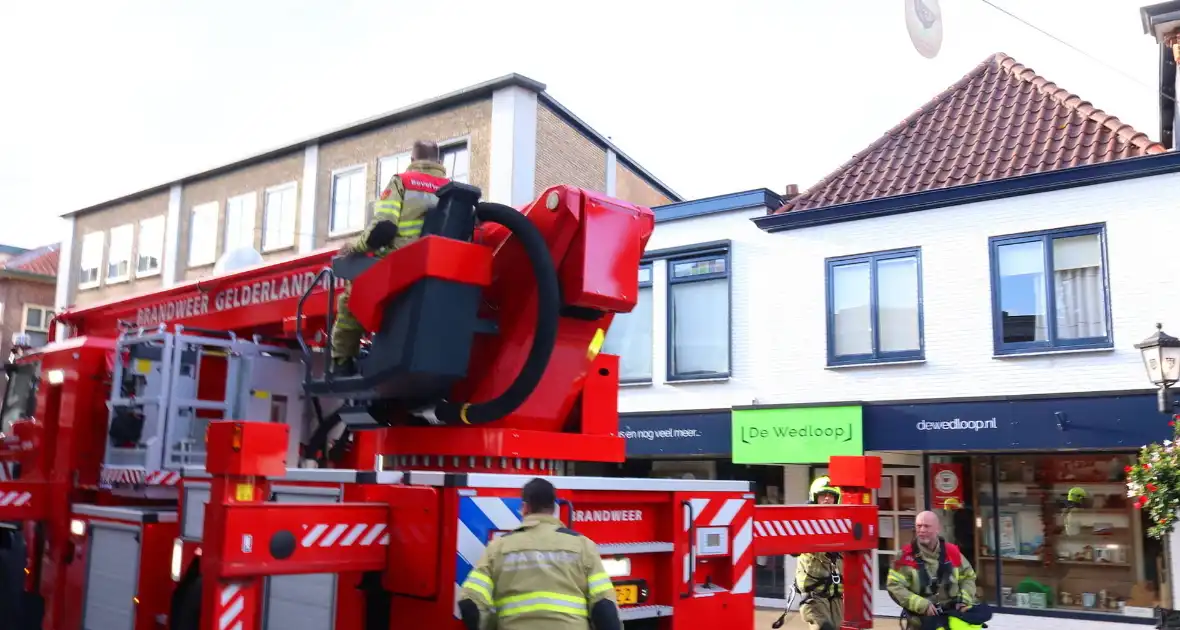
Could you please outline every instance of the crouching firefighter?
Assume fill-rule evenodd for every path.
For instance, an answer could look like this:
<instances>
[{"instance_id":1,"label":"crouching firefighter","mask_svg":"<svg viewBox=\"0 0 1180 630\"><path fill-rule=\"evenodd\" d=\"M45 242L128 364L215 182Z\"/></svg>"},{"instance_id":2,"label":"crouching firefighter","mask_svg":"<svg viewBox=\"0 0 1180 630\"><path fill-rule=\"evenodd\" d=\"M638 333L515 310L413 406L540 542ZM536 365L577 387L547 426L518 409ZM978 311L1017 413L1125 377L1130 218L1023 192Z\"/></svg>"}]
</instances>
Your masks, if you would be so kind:
<instances>
[{"instance_id":1,"label":"crouching firefighter","mask_svg":"<svg viewBox=\"0 0 1180 630\"><path fill-rule=\"evenodd\" d=\"M843 599L844 589L841 572L842 562L840 553L825 552L799 554L792 596L802 595L799 608L801 617L811 630L840 630L843 618ZM833 505L839 503L841 495L840 489L831 485L829 477L823 476L815 480L810 489L809 504ZM785 613L773 626L778 629L785 620Z\"/></svg>"},{"instance_id":2,"label":"crouching firefighter","mask_svg":"<svg viewBox=\"0 0 1180 630\"><path fill-rule=\"evenodd\" d=\"M965 630L984 627L991 614L987 606L976 599L976 573L958 546L947 542L940 536L941 525L934 512L924 511L915 520L915 539L903 548L888 574L887 589L890 596L903 610L901 625L907 630Z\"/></svg>"}]
</instances>

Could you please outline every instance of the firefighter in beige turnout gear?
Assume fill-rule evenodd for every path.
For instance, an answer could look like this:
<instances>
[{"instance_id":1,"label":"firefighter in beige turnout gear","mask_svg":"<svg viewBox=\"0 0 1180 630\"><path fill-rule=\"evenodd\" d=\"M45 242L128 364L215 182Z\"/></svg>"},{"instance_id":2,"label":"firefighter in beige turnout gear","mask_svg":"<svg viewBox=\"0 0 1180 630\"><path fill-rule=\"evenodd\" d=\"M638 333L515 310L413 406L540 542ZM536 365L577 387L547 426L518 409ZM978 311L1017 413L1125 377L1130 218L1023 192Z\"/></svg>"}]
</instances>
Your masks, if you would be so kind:
<instances>
[{"instance_id":1,"label":"firefighter in beige turnout gear","mask_svg":"<svg viewBox=\"0 0 1180 630\"><path fill-rule=\"evenodd\" d=\"M841 580L842 559L839 553L800 553L797 565L795 587L804 597L800 605L800 614L810 630L839 630L843 619L843 598L844 586ZM830 505L839 503L841 495L840 489L831 485L828 476L816 478L811 487L809 503Z\"/></svg>"},{"instance_id":2,"label":"firefighter in beige turnout gear","mask_svg":"<svg viewBox=\"0 0 1180 630\"><path fill-rule=\"evenodd\" d=\"M438 145L430 142L419 141L415 143L411 152L411 162L404 173L396 174L389 181L374 205L373 217L365 231L342 249L341 254L370 253L382 257L415 241L420 237L426 213L438 204L437 190L447 182L445 168L440 162ZM337 300L337 317L331 334L331 355L339 373L346 375L356 372L355 360L365 331L348 307L351 283Z\"/></svg>"},{"instance_id":3,"label":"firefighter in beige turnout gear","mask_svg":"<svg viewBox=\"0 0 1180 630\"><path fill-rule=\"evenodd\" d=\"M622 630L612 579L605 570L596 546L592 541L567 528L555 517L556 493L552 484L542 479L534 479L523 487L522 527L491 542L462 585L459 608L466 630L587 630L592 622L594 630Z\"/></svg>"}]
</instances>

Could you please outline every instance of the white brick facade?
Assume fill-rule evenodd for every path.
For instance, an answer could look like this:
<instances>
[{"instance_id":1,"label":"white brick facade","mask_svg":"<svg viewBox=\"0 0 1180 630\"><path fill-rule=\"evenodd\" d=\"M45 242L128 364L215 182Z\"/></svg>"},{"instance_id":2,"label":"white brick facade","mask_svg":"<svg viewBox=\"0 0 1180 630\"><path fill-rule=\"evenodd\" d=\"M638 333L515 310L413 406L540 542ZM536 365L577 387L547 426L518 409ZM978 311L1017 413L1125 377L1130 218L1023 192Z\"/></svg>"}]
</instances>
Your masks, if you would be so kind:
<instances>
[{"instance_id":1,"label":"white brick facade","mask_svg":"<svg viewBox=\"0 0 1180 630\"><path fill-rule=\"evenodd\" d=\"M1180 335L1180 280L1172 269L1180 220L1173 192L1180 183L1180 174L1170 174L774 233L764 233L748 219L765 214L765 209L729 212L658 223L648 251L727 239L732 240L732 377L723 383L664 383L667 289L663 266L656 261L653 294L654 383L650 385L626 386L619 397L621 413L721 408L737 405L877 401L1150 389L1135 344L1151 334L1158 320L1174 335ZM1105 222L1114 349L993 358L989 237ZM827 368L825 268L826 258L910 247L921 248L924 309L925 361L920 363Z\"/></svg>"}]
</instances>

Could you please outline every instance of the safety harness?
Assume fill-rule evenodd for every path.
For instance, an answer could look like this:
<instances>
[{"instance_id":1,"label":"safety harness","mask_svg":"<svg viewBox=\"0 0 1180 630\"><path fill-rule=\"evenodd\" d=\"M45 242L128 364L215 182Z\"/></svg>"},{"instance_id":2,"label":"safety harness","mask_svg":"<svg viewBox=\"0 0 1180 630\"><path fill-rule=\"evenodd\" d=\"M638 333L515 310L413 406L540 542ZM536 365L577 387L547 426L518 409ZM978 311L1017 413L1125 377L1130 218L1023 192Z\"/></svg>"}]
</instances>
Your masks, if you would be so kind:
<instances>
[{"instance_id":1,"label":"safety harness","mask_svg":"<svg viewBox=\"0 0 1180 630\"><path fill-rule=\"evenodd\" d=\"M915 561L919 584L917 594L933 602L933 597L939 587L947 587L949 592L950 581L952 567L947 554L945 541L940 538L939 543L938 566L935 576L931 576L928 570L926 561L922 557L916 541L910 544L907 551ZM908 618L916 615L903 607L899 623L903 630L907 627ZM946 611L942 605L934 604L938 616L944 615ZM956 597L956 601L949 603L949 608L953 610L958 602Z\"/></svg>"}]
</instances>

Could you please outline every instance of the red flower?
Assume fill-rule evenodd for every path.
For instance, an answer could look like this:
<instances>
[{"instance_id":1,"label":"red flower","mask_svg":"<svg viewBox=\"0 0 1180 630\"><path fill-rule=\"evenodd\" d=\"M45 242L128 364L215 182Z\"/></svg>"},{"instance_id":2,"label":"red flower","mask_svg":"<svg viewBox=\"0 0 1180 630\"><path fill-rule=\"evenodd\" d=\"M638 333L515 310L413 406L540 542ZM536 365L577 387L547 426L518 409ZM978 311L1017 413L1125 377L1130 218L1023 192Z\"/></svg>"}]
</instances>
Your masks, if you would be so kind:
<instances>
[{"instance_id":1,"label":"red flower","mask_svg":"<svg viewBox=\"0 0 1180 630\"><path fill-rule=\"evenodd\" d=\"M1136 507L1141 508L1145 506L1148 502L1148 498L1145 496L1139 496L1136 500Z\"/></svg>"},{"instance_id":2,"label":"red flower","mask_svg":"<svg viewBox=\"0 0 1180 630\"><path fill-rule=\"evenodd\" d=\"M1148 463L1144 463L1142 466L1144 470L1149 470L1151 469L1151 465Z\"/></svg>"},{"instance_id":3,"label":"red flower","mask_svg":"<svg viewBox=\"0 0 1180 630\"><path fill-rule=\"evenodd\" d=\"M1167 523L1166 519L1160 519L1159 522L1162 525Z\"/></svg>"},{"instance_id":4,"label":"red flower","mask_svg":"<svg viewBox=\"0 0 1180 630\"><path fill-rule=\"evenodd\" d=\"M1148 483L1146 486L1148 492L1154 492L1158 489L1156 485L1152 483Z\"/></svg>"},{"instance_id":5,"label":"red flower","mask_svg":"<svg viewBox=\"0 0 1180 630\"><path fill-rule=\"evenodd\" d=\"M1176 426L1176 421L1174 420L1172 420L1168 422L1169 426L1174 427Z\"/></svg>"},{"instance_id":6,"label":"red flower","mask_svg":"<svg viewBox=\"0 0 1180 630\"><path fill-rule=\"evenodd\" d=\"M1129 465L1125 467L1124 471L1127 473L1130 473L1135 469L1131 466Z\"/></svg>"}]
</instances>

